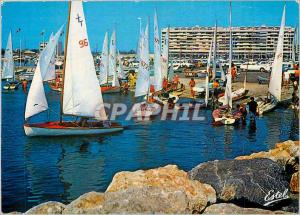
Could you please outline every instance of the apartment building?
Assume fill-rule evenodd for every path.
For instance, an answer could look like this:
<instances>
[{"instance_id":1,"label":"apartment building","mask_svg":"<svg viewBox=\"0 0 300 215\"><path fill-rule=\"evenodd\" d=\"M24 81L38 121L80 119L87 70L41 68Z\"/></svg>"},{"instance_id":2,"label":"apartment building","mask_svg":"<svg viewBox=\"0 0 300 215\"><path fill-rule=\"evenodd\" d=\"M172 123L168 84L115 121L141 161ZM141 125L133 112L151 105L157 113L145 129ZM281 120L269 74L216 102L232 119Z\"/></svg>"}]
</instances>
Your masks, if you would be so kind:
<instances>
[{"instance_id":1,"label":"apartment building","mask_svg":"<svg viewBox=\"0 0 300 215\"><path fill-rule=\"evenodd\" d=\"M271 27L262 26L258 27L233 27L232 30L233 56L234 59L268 59L274 57L279 31L279 27ZM194 27L169 27L169 55L173 58L194 59L207 58L210 47L210 44L213 37L215 27L201 27L198 26ZM225 58L228 58L229 48L229 28L217 27L217 44L218 56ZM285 27L284 46L284 56L287 60L292 58L294 35L295 37L295 28L289 27ZM163 44L167 30L165 27L161 32L162 40L162 44ZM297 47L296 51L300 49Z\"/></svg>"}]
</instances>

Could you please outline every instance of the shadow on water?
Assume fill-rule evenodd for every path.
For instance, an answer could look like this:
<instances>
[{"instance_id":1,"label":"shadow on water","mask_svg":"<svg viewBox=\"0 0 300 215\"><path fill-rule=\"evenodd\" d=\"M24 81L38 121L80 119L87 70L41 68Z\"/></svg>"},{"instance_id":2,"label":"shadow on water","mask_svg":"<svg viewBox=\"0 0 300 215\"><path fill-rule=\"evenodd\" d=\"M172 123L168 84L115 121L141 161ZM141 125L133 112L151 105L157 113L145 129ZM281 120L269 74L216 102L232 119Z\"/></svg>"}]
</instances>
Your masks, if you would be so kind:
<instances>
[{"instance_id":1,"label":"shadow on water","mask_svg":"<svg viewBox=\"0 0 300 215\"><path fill-rule=\"evenodd\" d=\"M211 111L203 110L200 114L204 117L204 121L174 121L170 120L162 121L157 117L147 122L124 121L124 117L118 117L125 127L124 132L101 136L75 137L62 138L58 137L30 138L25 136L23 130L24 106L26 97L20 90L14 93L2 94L2 207L4 212L19 211L25 211L29 208L42 202L53 200L68 203L82 194L93 190L98 191L105 191L115 173L120 171L152 168L169 164L176 164L181 168L187 171L202 162L218 159L232 159L237 156L273 148L275 143L289 139L298 139L298 119L293 118L293 112L287 109L279 109L274 112L256 120L256 129L252 129L247 121L247 125L215 127L211 126ZM117 95L104 95L104 100L109 103L122 102L130 105L133 95L123 96ZM47 91L49 106L55 111L59 111L59 93ZM48 116L44 112L34 120L45 120ZM57 119L57 113L51 113L50 118Z\"/></svg>"}]
</instances>

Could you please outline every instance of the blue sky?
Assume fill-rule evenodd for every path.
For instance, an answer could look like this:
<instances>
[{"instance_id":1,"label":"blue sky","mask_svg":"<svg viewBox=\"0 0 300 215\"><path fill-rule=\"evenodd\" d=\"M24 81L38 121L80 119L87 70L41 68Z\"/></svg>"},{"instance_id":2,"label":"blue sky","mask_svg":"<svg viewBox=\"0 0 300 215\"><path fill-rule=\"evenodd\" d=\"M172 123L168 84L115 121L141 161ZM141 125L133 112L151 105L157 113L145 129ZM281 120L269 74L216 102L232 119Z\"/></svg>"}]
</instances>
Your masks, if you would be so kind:
<instances>
[{"instance_id":1,"label":"blue sky","mask_svg":"<svg viewBox=\"0 0 300 215\"><path fill-rule=\"evenodd\" d=\"M114 26L116 26L117 34L117 43L119 51L127 51L131 49L136 49L139 29L139 22L138 17L142 17L143 27L150 16L151 43L150 44L152 49L153 14L155 9L157 10L159 26L160 28L169 26L213 26L217 19L219 26L228 26L229 2L177 2L88 2L84 3L84 8L89 36L90 43L93 50L102 48L102 44L105 32L107 31L111 32ZM5 46L9 30L11 29L13 33L14 48L18 48L21 35L23 45L25 42L26 48L36 48L42 39L40 32L45 29L45 38L48 38L51 33L57 31L60 26L66 23L68 6L68 2L11 2L4 3L2 12L3 18L3 46ZM273 26L279 26L284 2L277 1L275 2L260 2L252 1L246 2L232 2L232 12L233 26L258 26L262 25ZM287 3L287 10L286 25L294 27L298 24L298 6L296 2L291 1ZM21 34L16 34L17 28L21 28Z\"/></svg>"}]
</instances>

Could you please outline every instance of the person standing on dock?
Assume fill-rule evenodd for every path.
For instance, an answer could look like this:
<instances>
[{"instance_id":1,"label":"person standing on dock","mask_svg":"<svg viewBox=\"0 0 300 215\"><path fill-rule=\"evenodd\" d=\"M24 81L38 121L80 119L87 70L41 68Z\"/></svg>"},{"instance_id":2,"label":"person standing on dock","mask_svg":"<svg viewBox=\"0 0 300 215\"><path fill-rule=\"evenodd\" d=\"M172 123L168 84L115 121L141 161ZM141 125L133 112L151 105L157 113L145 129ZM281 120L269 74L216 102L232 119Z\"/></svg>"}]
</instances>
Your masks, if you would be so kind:
<instances>
[{"instance_id":1,"label":"person standing on dock","mask_svg":"<svg viewBox=\"0 0 300 215\"><path fill-rule=\"evenodd\" d=\"M258 105L256 101L255 102L254 97L251 97L250 100L250 102L248 102L249 112L250 116L250 120L254 120L255 122L255 118L257 114L257 109Z\"/></svg>"},{"instance_id":2,"label":"person standing on dock","mask_svg":"<svg viewBox=\"0 0 300 215\"><path fill-rule=\"evenodd\" d=\"M191 92L191 97L194 98L195 96L195 91L193 89L195 86L195 82L194 78L191 78L190 82L189 83L190 88Z\"/></svg>"}]
</instances>

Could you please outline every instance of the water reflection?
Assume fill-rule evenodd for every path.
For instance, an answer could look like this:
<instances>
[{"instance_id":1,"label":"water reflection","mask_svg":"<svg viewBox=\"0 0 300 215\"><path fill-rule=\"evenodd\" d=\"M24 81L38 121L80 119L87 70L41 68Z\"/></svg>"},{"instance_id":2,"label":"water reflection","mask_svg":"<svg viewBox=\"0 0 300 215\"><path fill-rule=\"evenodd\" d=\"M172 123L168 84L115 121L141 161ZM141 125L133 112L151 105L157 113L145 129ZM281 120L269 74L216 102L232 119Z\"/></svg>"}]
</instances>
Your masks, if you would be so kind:
<instances>
[{"instance_id":1,"label":"water reflection","mask_svg":"<svg viewBox=\"0 0 300 215\"><path fill-rule=\"evenodd\" d=\"M118 118L126 128L123 132L99 137L37 138L25 137L23 129L23 122L24 106L26 97L20 90L13 94L2 94L2 186L2 204L4 212L17 211L25 211L29 208L39 203L52 200L68 203L82 194L93 190L100 191L105 191L113 176L117 172L126 170L131 171L146 168L152 168L169 164L176 164L184 170L189 170L202 162L218 159L231 159L237 156L273 148L275 143L291 138L298 139L298 119L294 117L291 110L279 109L274 112L256 120L256 130L251 130L248 124L244 126L231 126L215 127L211 126L211 111L203 110L198 114L205 117L205 121L160 121L158 117L148 122L123 121L126 116ZM132 94L126 96L116 95L104 95L104 100L109 103L120 102L131 104ZM55 110L59 110L59 94L49 92L49 105ZM46 118L43 114L35 120L42 120ZM51 117L56 118L55 114L51 112Z\"/></svg>"}]
</instances>

